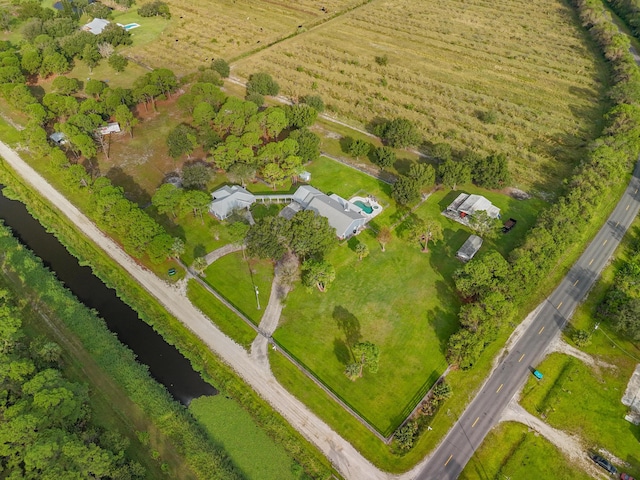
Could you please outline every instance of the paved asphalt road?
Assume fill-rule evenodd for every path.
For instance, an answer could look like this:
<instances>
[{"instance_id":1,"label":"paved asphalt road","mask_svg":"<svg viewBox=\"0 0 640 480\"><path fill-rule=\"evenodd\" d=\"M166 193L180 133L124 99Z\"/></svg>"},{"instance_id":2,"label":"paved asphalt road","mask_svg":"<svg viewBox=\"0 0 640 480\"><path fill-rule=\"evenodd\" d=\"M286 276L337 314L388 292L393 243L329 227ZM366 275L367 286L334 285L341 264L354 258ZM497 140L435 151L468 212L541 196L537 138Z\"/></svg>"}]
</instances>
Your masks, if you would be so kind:
<instances>
[{"instance_id":1,"label":"paved asphalt road","mask_svg":"<svg viewBox=\"0 0 640 480\"><path fill-rule=\"evenodd\" d=\"M632 179L625 193L606 223L554 292L541 305L529 328L493 372L477 396L470 404L421 471L415 478L422 480L451 480L456 479L490 430L498 422L505 407L525 382L532 370L542 359L549 344L561 331L577 306L586 296L640 209L640 161L636 166Z\"/></svg>"}]
</instances>

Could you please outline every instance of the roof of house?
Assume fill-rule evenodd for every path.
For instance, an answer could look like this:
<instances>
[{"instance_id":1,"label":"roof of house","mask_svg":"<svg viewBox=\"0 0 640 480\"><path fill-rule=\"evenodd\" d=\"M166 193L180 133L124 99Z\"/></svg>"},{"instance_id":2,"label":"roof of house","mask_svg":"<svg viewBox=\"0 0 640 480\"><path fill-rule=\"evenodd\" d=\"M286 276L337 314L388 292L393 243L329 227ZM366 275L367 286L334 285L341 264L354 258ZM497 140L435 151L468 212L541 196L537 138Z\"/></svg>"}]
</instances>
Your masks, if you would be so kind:
<instances>
[{"instance_id":1,"label":"roof of house","mask_svg":"<svg viewBox=\"0 0 640 480\"><path fill-rule=\"evenodd\" d=\"M464 260L470 260L478 252L481 247L483 242L482 238L476 235L471 235L457 252L456 256Z\"/></svg>"},{"instance_id":2,"label":"roof of house","mask_svg":"<svg viewBox=\"0 0 640 480\"><path fill-rule=\"evenodd\" d=\"M248 207L254 203L256 199L254 195L240 186L234 185L232 187L224 186L211 193L213 200L210 205L209 211L218 217L223 219L229 216L235 209Z\"/></svg>"},{"instance_id":3,"label":"roof of house","mask_svg":"<svg viewBox=\"0 0 640 480\"><path fill-rule=\"evenodd\" d=\"M494 206L489 200L484 197L479 195L472 194L467 196L467 198L455 209L459 212L463 212L468 215L473 215L477 211L486 211L491 218L499 218L500 213L500 209ZM456 201L461 197L459 196Z\"/></svg>"},{"instance_id":4,"label":"roof of house","mask_svg":"<svg viewBox=\"0 0 640 480\"><path fill-rule=\"evenodd\" d=\"M95 35L100 34L110 22L108 20L99 18L94 18L92 21L86 24L82 28L82 30L87 31Z\"/></svg>"},{"instance_id":5,"label":"roof of house","mask_svg":"<svg viewBox=\"0 0 640 480\"><path fill-rule=\"evenodd\" d=\"M348 201L346 205L334 198L323 194L313 197L306 209L311 210L328 219L328 223L335 229L338 236L343 237L349 236L355 228L365 224L366 220L361 214L353 210L349 209Z\"/></svg>"},{"instance_id":6,"label":"roof of house","mask_svg":"<svg viewBox=\"0 0 640 480\"><path fill-rule=\"evenodd\" d=\"M64 133L62 132L54 132L48 137L54 142L60 144L60 143L64 143L66 141L66 137Z\"/></svg>"},{"instance_id":7,"label":"roof of house","mask_svg":"<svg viewBox=\"0 0 640 480\"><path fill-rule=\"evenodd\" d=\"M96 132L102 135L105 135L113 133L118 133L121 131L120 126L118 122L111 122L113 123L109 123L105 126L97 127Z\"/></svg>"}]
</instances>

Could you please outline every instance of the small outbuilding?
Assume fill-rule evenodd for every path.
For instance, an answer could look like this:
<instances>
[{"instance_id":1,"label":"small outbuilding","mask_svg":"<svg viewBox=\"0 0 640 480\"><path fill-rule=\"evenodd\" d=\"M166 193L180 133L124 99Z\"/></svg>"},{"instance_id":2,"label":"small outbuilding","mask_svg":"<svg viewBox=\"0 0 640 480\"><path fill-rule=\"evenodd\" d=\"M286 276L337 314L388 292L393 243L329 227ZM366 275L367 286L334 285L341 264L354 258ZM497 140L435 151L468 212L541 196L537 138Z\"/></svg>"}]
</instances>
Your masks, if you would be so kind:
<instances>
[{"instance_id":1,"label":"small outbuilding","mask_svg":"<svg viewBox=\"0 0 640 480\"><path fill-rule=\"evenodd\" d=\"M49 139L57 145L63 145L67 143L67 139L64 133L60 132L53 132L49 137Z\"/></svg>"},{"instance_id":2,"label":"small outbuilding","mask_svg":"<svg viewBox=\"0 0 640 480\"><path fill-rule=\"evenodd\" d=\"M455 214L462 218L473 215L476 211L486 211L489 217L496 219L500 217L500 209L492 204L489 200L482 196L474 194L461 193L447 208L447 212Z\"/></svg>"},{"instance_id":3,"label":"small outbuilding","mask_svg":"<svg viewBox=\"0 0 640 480\"><path fill-rule=\"evenodd\" d=\"M110 23L108 20L99 18L94 18L92 21L86 24L82 28L82 30L87 31L95 35L99 35L106 27Z\"/></svg>"},{"instance_id":4,"label":"small outbuilding","mask_svg":"<svg viewBox=\"0 0 640 480\"><path fill-rule=\"evenodd\" d=\"M107 135L113 133L120 133L121 131L120 126L118 122L111 122L113 123L109 123L105 126L98 127L96 130L96 133L102 135Z\"/></svg>"},{"instance_id":5,"label":"small outbuilding","mask_svg":"<svg viewBox=\"0 0 640 480\"><path fill-rule=\"evenodd\" d=\"M465 262L466 262L472 259L482 246L483 240L482 238L476 235L471 235L457 252L456 257Z\"/></svg>"}]
</instances>

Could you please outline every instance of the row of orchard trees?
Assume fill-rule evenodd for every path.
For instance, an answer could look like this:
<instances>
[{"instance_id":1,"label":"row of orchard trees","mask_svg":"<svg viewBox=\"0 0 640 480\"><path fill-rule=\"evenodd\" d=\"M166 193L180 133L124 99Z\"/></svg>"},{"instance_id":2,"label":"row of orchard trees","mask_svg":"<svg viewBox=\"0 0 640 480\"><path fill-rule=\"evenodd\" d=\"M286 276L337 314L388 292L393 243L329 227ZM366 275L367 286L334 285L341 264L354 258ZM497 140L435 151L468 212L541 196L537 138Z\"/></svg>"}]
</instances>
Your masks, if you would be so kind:
<instances>
[{"instance_id":1,"label":"row of orchard trees","mask_svg":"<svg viewBox=\"0 0 640 480\"><path fill-rule=\"evenodd\" d=\"M0 469L6 478L111 478L131 479L144 478L147 473L141 465L126 458L127 441L116 432L99 429L90 423L91 414L88 404L88 391L86 385L70 381L59 370L62 350L58 345L44 339L30 340L24 334L19 309L15 306L9 293L5 290L0 289L0 383L3 399L0 403ZM6 228L2 227L2 236L10 235Z\"/></svg>"},{"instance_id":2,"label":"row of orchard trees","mask_svg":"<svg viewBox=\"0 0 640 480\"><path fill-rule=\"evenodd\" d=\"M563 254L585 231L594 215L609 198L619 182L624 180L640 152L640 74L632 56L628 50L630 40L614 25L600 0L573 0L582 22L602 48L612 68L612 86L610 95L617 104L605 115L606 125L602 135L592 143L588 156L577 168L575 174L568 180L566 190L556 203L541 215L521 246L512 252L507 261L495 252L478 257L455 274L456 288L466 301L460 312L461 329L449 338L447 355L449 362L470 369L488 343L494 340L504 320L508 318L522 299L528 298L553 269Z\"/></svg>"}]
</instances>

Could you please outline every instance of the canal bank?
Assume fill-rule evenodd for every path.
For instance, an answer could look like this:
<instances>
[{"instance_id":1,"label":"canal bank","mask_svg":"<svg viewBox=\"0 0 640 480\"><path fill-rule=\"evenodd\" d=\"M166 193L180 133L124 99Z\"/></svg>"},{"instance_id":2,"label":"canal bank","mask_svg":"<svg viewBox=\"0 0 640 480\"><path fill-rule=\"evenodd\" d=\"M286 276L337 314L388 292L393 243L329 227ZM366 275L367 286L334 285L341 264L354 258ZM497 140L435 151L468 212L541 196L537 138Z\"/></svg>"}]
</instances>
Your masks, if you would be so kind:
<instances>
[{"instance_id":1,"label":"canal bank","mask_svg":"<svg viewBox=\"0 0 640 480\"><path fill-rule=\"evenodd\" d=\"M88 266L81 266L76 258L69 253L53 234L47 232L29 213L23 203L9 199L2 194L4 186L0 185L0 217L11 230L16 238L42 260L45 266L54 272L59 280L85 305L96 312L105 322L109 330L116 334L119 340L134 352L139 362L147 366L152 377L165 386L174 398L187 406L192 399L205 395L215 395L218 391L203 379L192 367L187 359L148 325L140 319L135 311L118 297L113 289L107 287L101 280L96 277Z\"/></svg>"}]
</instances>

